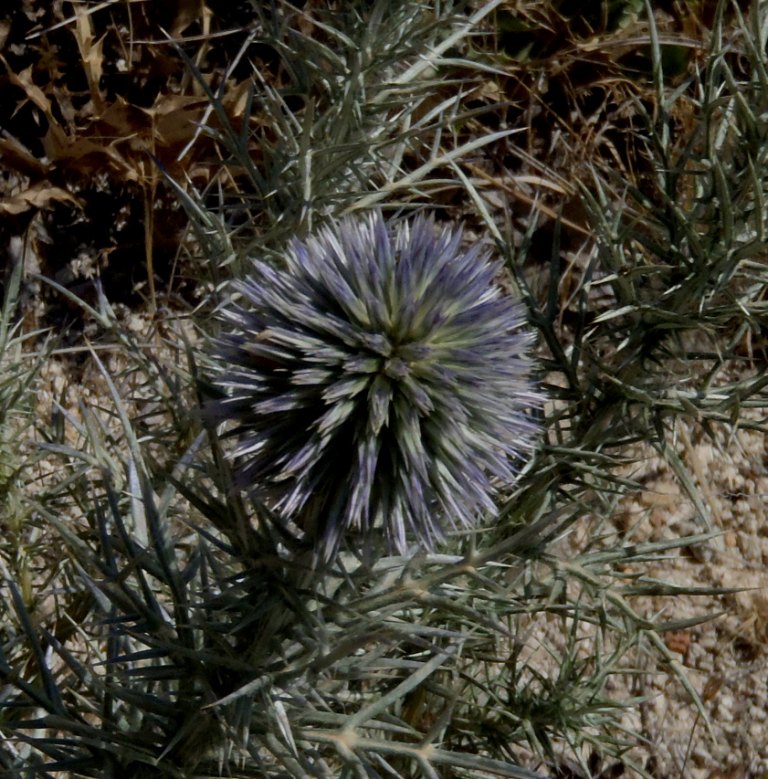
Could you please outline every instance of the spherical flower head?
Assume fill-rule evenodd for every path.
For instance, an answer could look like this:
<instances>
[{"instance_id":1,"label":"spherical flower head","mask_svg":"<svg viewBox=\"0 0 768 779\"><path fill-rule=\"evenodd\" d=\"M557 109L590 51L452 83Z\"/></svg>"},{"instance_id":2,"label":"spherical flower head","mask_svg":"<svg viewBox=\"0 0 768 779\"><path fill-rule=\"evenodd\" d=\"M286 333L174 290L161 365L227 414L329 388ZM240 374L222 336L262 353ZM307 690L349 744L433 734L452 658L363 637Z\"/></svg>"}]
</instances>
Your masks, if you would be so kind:
<instances>
[{"instance_id":1,"label":"spherical flower head","mask_svg":"<svg viewBox=\"0 0 768 779\"><path fill-rule=\"evenodd\" d=\"M223 309L233 331L218 344L219 383L226 396L211 407L216 421L235 421L238 486L264 498L278 516L293 520L314 538L321 556L331 560L349 533L361 533L365 539L373 528L382 528L391 547L405 554L409 537L428 550L444 538L446 528L472 528L480 515L495 515L494 489L513 483L521 457L530 452L537 428L529 412L541 403L531 381L530 334L524 330L524 306L497 284L502 268L477 246L463 248L461 232L436 227L432 220L421 217L389 227L378 213L329 225L305 241L293 240L286 253L284 269L256 260L250 277L236 284L242 300Z\"/></svg>"}]
</instances>

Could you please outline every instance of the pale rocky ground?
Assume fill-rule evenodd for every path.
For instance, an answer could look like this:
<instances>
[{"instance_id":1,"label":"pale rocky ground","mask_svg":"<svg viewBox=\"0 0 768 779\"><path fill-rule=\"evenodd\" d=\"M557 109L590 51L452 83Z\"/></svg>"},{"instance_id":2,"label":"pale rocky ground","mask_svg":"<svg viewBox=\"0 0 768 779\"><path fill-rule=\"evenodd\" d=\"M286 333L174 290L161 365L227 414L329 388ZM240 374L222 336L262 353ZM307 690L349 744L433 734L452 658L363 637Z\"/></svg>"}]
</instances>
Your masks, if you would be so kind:
<instances>
[{"instance_id":1,"label":"pale rocky ground","mask_svg":"<svg viewBox=\"0 0 768 779\"><path fill-rule=\"evenodd\" d=\"M765 521L768 476L765 434L744 428L731 432L718 428L713 441L701 429L678 426L675 449L690 473L708 514L703 519L668 464L653 452L626 470L643 488L624 497L616 520L627 544L692 535L711 529L718 534L710 540L644 568L644 575L688 587L740 589L736 593L717 596L678 595L638 600L633 604L640 614L676 621L714 613L720 615L686 630L663 634L665 645L673 652L703 704L708 722L701 716L689 695L663 662L647 660L645 671L632 691L616 689L617 696L642 695L646 702L628 711L623 721L628 730L641 733L647 740L646 748L632 753L655 777L703 779L740 779L768 777L768 526ZM567 543L578 545L578 531Z\"/></svg>"},{"instance_id":2,"label":"pale rocky ground","mask_svg":"<svg viewBox=\"0 0 768 779\"><path fill-rule=\"evenodd\" d=\"M586 550L595 551L595 537L606 537L597 547L618 548L710 534L708 539L669 550L652 562L616 566L630 584L632 575L702 593L628 598L632 610L655 623L688 621L692 626L659 634L676 670L654 648L626 655L622 662L641 673L609 677L608 692L616 702L643 700L626 708L620 725L631 742L638 734L644 743L626 753L627 766L608 759L595 767L590 777L574 762L569 745L559 746L568 779L601 779L636 776L630 761L656 779L768 779L768 470L768 453L763 410L742 408L729 425L686 419L678 420L668 443L669 459L647 444L621 454L632 462L614 473L630 484L607 519L584 517L550 551L566 565ZM565 651L562 620L541 614L524 627L542 640L538 648L534 642L526 660L547 678L557 678L556 657ZM755 375L761 368L755 359L748 368L732 368L721 380L733 382ZM582 625L578 634L588 656L599 631ZM682 673L699 699L701 710L679 679ZM546 770L531 757L530 766L546 775ZM581 756L587 764L591 753L587 748ZM677 473L669 461L678 458Z\"/></svg>"}]
</instances>

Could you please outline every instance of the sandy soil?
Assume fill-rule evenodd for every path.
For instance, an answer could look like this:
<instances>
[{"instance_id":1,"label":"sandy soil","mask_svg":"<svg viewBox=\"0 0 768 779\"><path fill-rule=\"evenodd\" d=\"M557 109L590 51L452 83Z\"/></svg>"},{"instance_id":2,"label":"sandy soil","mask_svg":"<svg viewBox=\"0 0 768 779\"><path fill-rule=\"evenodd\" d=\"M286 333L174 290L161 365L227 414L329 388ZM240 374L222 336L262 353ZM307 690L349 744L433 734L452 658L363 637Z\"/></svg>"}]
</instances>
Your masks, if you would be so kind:
<instances>
[{"instance_id":1,"label":"sandy soil","mask_svg":"<svg viewBox=\"0 0 768 779\"><path fill-rule=\"evenodd\" d=\"M711 438L699 427L678 426L674 449L690 473L706 513L703 517L667 462L652 453L627 470L643 487L625 497L615 521L627 543L681 537L713 530L717 535L707 542L685 548L641 571L644 575L687 587L736 588L738 592L715 596L678 595L638 600L634 605L641 614L668 620L685 620L708 614L719 615L695 627L663 634L665 645L673 653L704 706L706 720L666 663L648 659L634 689L615 692L645 696L645 702L625 715L624 724L647 738L646 747L633 753L652 775L665 778L720 779L744 779L768 776L768 572L768 528L765 519L768 478L765 435L742 427L731 433L717 428ZM745 411L742 422L756 417Z\"/></svg>"}]
</instances>

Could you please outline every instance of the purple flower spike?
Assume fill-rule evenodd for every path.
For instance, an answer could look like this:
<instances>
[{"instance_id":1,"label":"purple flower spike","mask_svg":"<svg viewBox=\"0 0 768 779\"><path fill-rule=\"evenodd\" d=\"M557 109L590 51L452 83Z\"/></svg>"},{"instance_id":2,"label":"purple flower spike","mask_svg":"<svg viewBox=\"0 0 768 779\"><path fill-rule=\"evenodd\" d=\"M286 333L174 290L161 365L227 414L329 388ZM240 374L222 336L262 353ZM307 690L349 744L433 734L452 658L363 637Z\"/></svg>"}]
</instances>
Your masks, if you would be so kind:
<instances>
[{"instance_id":1,"label":"purple flower spike","mask_svg":"<svg viewBox=\"0 0 768 779\"><path fill-rule=\"evenodd\" d=\"M223 313L234 329L218 346L219 384L227 397L211 405L214 419L235 422L238 486L264 498L278 515L292 519L314 537L324 560L333 559L348 531L365 535L371 528L383 528L391 547L404 554L410 537L429 550L444 538L444 527L471 528L480 514L495 515L494 487L514 482L516 461L531 450L537 428L528 411L542 404L531 382L530 335L524 330L524 307L496 284L501 267L477 247L462 249L461 232L437 228L429 218L388 227L379 213L332 224L304 242L295 240L287 250L285 270L254 260L252 276L237 285L243 305L230 305Z\"/></svg>"}]
</instances>

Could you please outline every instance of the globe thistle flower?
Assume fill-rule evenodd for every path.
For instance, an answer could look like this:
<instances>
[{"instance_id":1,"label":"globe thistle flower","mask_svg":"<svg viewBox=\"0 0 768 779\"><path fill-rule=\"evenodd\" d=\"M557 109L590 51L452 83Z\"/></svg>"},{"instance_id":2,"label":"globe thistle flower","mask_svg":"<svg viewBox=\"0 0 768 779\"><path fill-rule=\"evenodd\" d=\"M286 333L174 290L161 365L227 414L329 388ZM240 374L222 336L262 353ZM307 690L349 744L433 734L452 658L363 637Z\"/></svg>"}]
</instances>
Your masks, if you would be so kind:
<instances>
[{"instance_id":1,"label":"globe thistle flower","mask_svg":"<svg viewBox=\"0 0 768 779\"><path fill-rule=\"evenodd\" d=\"M218 345L219 384L226 396L212 405L213 419L234 421L238 486L266 499L277 515L294 521L317 540L322 557L332 559L346 534L382 527L391 547L405 553L409 536L428 550L444 537L445 527L471 527L480 514L494 515L494 486L512 483L519 458L530 450L537 428L527 411L541 402L531 383L530 335L523 329L524 307L496 284L501 268L478 247L463 248L461 232L437 228L429 218L388 227L379 213L330 225L305 241L293 240L286 253L284 270L256 260L250 277L236 284L242 302L225 307L224 316L234 328Z\"/></svg>"}]
</instances>

